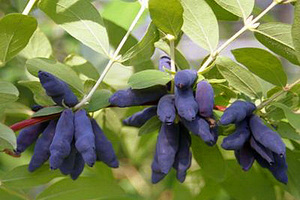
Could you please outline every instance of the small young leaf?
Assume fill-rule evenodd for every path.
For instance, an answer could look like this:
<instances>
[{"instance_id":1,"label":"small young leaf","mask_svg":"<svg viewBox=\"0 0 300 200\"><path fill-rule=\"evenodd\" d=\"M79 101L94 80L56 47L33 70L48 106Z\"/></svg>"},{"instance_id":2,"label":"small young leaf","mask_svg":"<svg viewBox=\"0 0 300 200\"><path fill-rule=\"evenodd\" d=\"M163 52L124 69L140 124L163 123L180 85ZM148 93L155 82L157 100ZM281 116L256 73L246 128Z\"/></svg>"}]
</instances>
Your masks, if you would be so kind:
<instances>
[{"instance_id":1,"label":"small young leaf","mask_svg":"<svg viewBox=\"0 0 300 200\"><path fill-rule=\"evenodd\" d=\"M299 63L293 43L291 32L291 25L278 22L271 22L269 23L261 24L254 32L256 39L269 49L275 53L285 58L294 64L300 65Z\"/></svg>"},{"instance_id":2,"label":"small young leaf","mask_svg":"<svg viewBox=\"0 0 300 200\"><path fill-rule=\"evenodd\" d=\"M251 13L254 7L255 1L256 0L225 0L227 1L221 0L213 0L217 3L222 7L235 15L236 15L245 19L249 18L248 17Z\"/></svg>"},{"instance_id":3,"label":"small young leaf","mask_svg":"<svg viewBox=\"0 0 300 200\"><path fill-rule=\"evenodd\" d=\"M279 103L275 103L277 102L273 103L272 104L272 105L282 109L284 111L285 115L289 122L296 130L300 130L300 114L294 113L290 108L283 104Z\"/></svg>"},{"instance_id":4,"label":"small young leaf","mask_svg":"<svg viewBox=\"0 0 300 200\"><path fill-rule=\"evenodd\" d=\"M53 60L42 58L35 58L33 59L29 59L26 63L26 67L27 69L32 75L37 76L40 70L48 72L56 76L67 83L75 89L81 93L83 93L83 85L81 80L73 70L69 67L63 64Z\"/></svg>"},{"instance_id":5,"label":"small young leaf","mask_svg":"<svg viewBox=\"0 0 300 200\"><path fill-rule=\"evenodd\" d=\"M88 106L86 108L87 111L90 112L94 112L102 108L104 108L110 105L109 100L109 99L112 94L109 90L101 89L102 90L97 90L94 94L89 102Z\"/></svg>"},{"instance_id":6,"label":"small young leaf","mask_svg":"<svg viewBox=\"0 0 300 200\"><path fill-rule=\"evenodd\" d=\"M133 89L139 89L148 88L157 85L165 85L170 81L172 80L172 76L170 74L156 70L145 70L134 74L129 78L128 83L132 88Z\"/></svg>"},{"instance_id":7,"label":"small young leaf","mask_svg":"<svg viewBox=\"0 0 300 200\"><path fill-rule=\"evenodd\" d=\"M166 34L169 34L174 36L175 38L178 35L181 29L183 22L183 9L181 5L179 0L163 0L165 1L157 0L149 0L149 9L151 18L154 24L161 30Z\"/></svg>"},{"instance_id":8,"label":"small young leaf","mask_svg":"<svg viewBox=\"0 0 300 200\"><path fill-rule=\"evenodd\" d=\"M104 26L103 21L100 14L97 10L89 1L73 0L44 0L39 2L39 8L49 16L55 23L59 25L75 38L83 43L97 52L107 56L108 55L109 45L108 39L107 32Z\"/></svg>"},{"instance_id":9,"label":"small young leaf","mask_svg":"<svg viewBox=\"0 0 300 200\"><path fill-rule=\"evenodd\" d=\"M55 104L51 98L46 93L44 89L41 85L40 82L36 81L20 81L17 83L28 88L29 89L30 89L34 96L34 101L38 104L44 106L53 105Z\"/></svg>"},{"instance_id":10,"label":"small young leaf","mask_svg":"<svg viewBox=\"0 0 300 200\"><path fill-rule=\"evenodd\" d=\"M252 72L258 76L266 81L271 83L275 85L284 87L287 83L287 77L283 69L283 67L280 61L277 57L265 50L257 48L242 48L238 49L232 50L232 52L235 57L237 61L245 66Z\"/></svg>"},{"instance_id":11,"label":"small young leaf","mask_svg":"<svg viewBox=\"0 0 300 200\"><path fill-rule=\"evenodd\" d=\"M16 140L15 133L10 128L5 125L1 123L0 124L0 150L7 149L15 149L16 147Z\"/></svg>"},{"instance_id":12,"label":"small young leaf","mask_svg":"<svg viewBox=\"0 0 300 200\"><path fill-rule=\"evenodd\" d=\"M88 77L93 79L96 80L99 78L99 73L95 67L88 61L82 57L78 55L72 54L68 56L65 59L64 63L69 66L73 68L72 69L78 73L81 73Z\"/></svg>"},{"instance_id":13,"label":"small young leaf","mask_svg":"<svg viewBox=\"0 0 300 200\"><path fill-rule=\"evenodd\" d=\"M260 84L254 76L250 72L239 65L230 59L225 57L219 57L216 62L218 70L229 83L231 86L251 97L253 97L260 98L262 94L262 89Z\"/></svg>"},{"instance_id":14,"label":"small young leaf","mask_svg":"<svg viewBox=\"0 0 300 200\"><path fill-rule=\"evenodd\" d=\"M50 107L46 107L41 109L32 115L32 117L36 117L47 116L49 115L61 113L65 108L58 106L52 106Z\"/></svg>"},{"instance_id":15,"label":"small young leaf","mask_svg":"<svg viewBox=\"0 0 300 200\"><path fill-rule=\"evenodd\" d=\"M196 161L206 175L213 179L217 181L222 181L225 179L226 175L226 171L227 171L224 159L217 145L216 144L213 148L205 144L199 137L192 135L192 149L194 157Z\"/></svg>"},{"instance_id":16,"label":"small young leaf","mask_svg":"<svg viewBox=\"0 0 300 200\"><path fill-rule=\"evenodd\" d=\"M155 116L153 117L146 122L139 130L139 136L148 134L160 129L161 125L161 121L159 120L157 116Z\"/></svg>"},{"instance_id":17,"label":"small young leaf","mask_svg":"<svg viewBox=\"0 0 300 200\"><path fill-rule=\"evenodd\" d=\"M52 54L52 48L50 42L45 34L39 29L37 29L32 36L28 44L19 54L27 59L38 58L36 57L45 58L50 58L50 57Z\"/></svg>"},{"instance_id":18,"label":"small young leaf","mask_svg":"<svg viewBox=\"0 0 300 200\"><path fill-rule=\"evenodd\" d=\"M14 13L16 14L9 14L4 17L0 20L0 66L4 65L5 63L11 59L16 55L24 48L25 48L37 27L37 21L33 17L25 15Z\"/></svg>"},{"instance_id":19,"label":"small young leaf","mask_svg":"<svg viewBox=\"0 0 300 200\"><path fill-rule=\"evenodd\" d=\"M19 95L19 91L18 90L12 83L4 81L0 81L0 105L2 104L11 103L17 100Z\"/></svg>"},{"instance_id":20,"label":"small young leaf","mask_svg":"<svg viewBox=\"0 0 300 200\"><path fill-rule=\"evenodd\" d=\"M203 0L181 0L184 10L183 16L184 20L183 28L182 29L185 34L189 37L197 44L207 50L211 52L217 47L219 40L219 30L217 20L213 12L207 3Z\"/></svg>"}]
</instances>

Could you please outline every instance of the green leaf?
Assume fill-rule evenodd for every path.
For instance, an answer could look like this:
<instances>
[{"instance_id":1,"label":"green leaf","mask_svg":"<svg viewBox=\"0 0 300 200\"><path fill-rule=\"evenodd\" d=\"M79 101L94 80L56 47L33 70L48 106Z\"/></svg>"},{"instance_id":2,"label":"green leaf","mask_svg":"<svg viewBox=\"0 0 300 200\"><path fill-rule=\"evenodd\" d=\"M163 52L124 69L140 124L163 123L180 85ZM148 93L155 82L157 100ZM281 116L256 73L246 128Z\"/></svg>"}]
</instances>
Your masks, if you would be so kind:
<instances>
[{"instance_id":1,"label":"green leaf","mask_svg":"<svg viewBox=\"0 0 300 200\"><path fill-rule=\"evenodd\" d=\"M217 181L222 181L224 180L226 175L227 169L224 159L217 145L211 147L205 144L199 137L192 135L192 147L193 155L196 161L206 175L213 179Z\"/></svg>"},{"instance_id":2,"label":"green leaf","mask_svg":"<svg viewBox=\"0 0 300 200\"><path fill-rule=\"evenodd\" d=\"M239 20L239 17L226 10L223 8L218 4L215 1L211 0L205 0L207 4L211 7L218 20L231 21L235 21Z\"/></svg>"},{"instance_id":3,"label":"green leaf","mask_svg":"<svg viewBox=\"0 0 300 200\"><path fill-rule=\"evenodd\" d=\"M191 40L208 51L213 52L216 48L218 44L219 40L219 30L217 20L213 12L207 3L203 0L181 0L184 10L183 16L184 20L183 28L182 29L187 36L191 38Z\"/></svg>"},{"instance_id":4,"label":"green leaf","mask_svg":"<svg viewBox=\"0 0 300 200\"><path fill-rule=\"evenodd\" d=\"M139 136L148 134L160 129L161 125L161 121L159 120L157 116L155 116L153 117L146 122L139 130Z\"/></svg>"},{"instance_id":5,"label":"green leaf","mask_svg":"<svg viewBox=\"0 0 300 200\"><path fill-rule=\"evenodd\" d=\"M109 49L109 45L107 33L100 14L97 10L89 1L75 0L44 0L39 2L39 8L51 18L55 23L59 25L71 35L75 38L80 41L87 46L91 48L97 52L107 56Z\"/></svg>"},{"instance_id":6,"label":"green leaf","mask_svg":"<svg viewBox=\"0 0 300 200\"><path fill-rule=\"evenodd\" d=\"M300 140L300 135L289 123L283 122L281 121L278 125L277 132L278 130L278 132L281 136L281 137L293 140Z\"/></svg>"},{"instance_id":7,"label":"green leaf","mask_svg":"<svg viewBox=\"0 0 300 200\"><path fill-rule=\"evenodd\" d=\"M37 200L71 200L94 199L116 199L120 198L125 195L123 190L114 182L98 176L96 177L84 177L77 179L79 180L74 181L70 179L64 179L55 183L43 191L37 198Z\"/></svg>"},{"instance_id":8,"label":"green leaf","mask_svg":"<svg viewBox=\"0 0 300 200\"><path fill-rule=\"evenodd\" d=\"M295 47L298 59L299 62L300 58L300 3L298 0L294 8L294 21L292 27L292 36L294 47Z\"/></svg>"},{"instance_id":9,"label":"green leaf","mask_svg":"<svg viewBox=\"0 0 300 200\"><path fill-rule=\"evenodd\" d=\"M84 58L78 55L72 54L68 56L65 59L64 63L69 66L73 68L72 69L78 73L81 73L90 78L95 79L93 80L98 80L99 76L99 73L95 67L88 61Z\"/></svg>"},{"instance_id":10,"label":"green leaf","mask_svg":"<svg viewBox=\"0 0 300 200\"><path fill-rule=\"evenodd\" d=\"M238 49L232 50L232 52L235 57L237 61L245 66L252 72L264 80L271 83L275 85L284 87L287 83L287 77L283 69L283 67L280 61L277 57L265 50L257 48L242 48Z\"/></svg>"},{"instance_id":11,"label":"green leaf","mask_svg":"<svg viewBox=\"0 0 300 200\"><path fill-rule=\"evenodd\" d=\"M138 62L138 63L149 60L152 56L155 50L154 44L159 38L159 33L157 29L153 23L152 22L149 26L147 31L146 32L146 33L140 42L134 46L125 53L122 58L122 62L126 62L130 64L128 65L132 65L132 63L134 63Z\"/></svg>"},{"instance_id":12,"label":"green leaf","mask_svg":"<svg viewBox=\"0 0 300 200\"><path fill-rule=\"evenodd\" d=\"M104 108L110 105L109 99L112 94L111 91L103 89L99 90L97 90L94 94L89 102L88 106L86 108L87 111L90 112L94 112L102 108Z\"/></svg>"},{"instance_id":13,"label":"green leaf","mask_svg":"<svg viewBox=\"0 0 300 200\"><path fill-rule=\"evenodd\" d=\"M175 49L175 60L176 66L180 69L190 69L190 65L188 61L186 59L178 49ZM170 55L170 46L163 40L161 39L154 44L156 48L158 48L163 51L167 54Z\"/></svg>"},{"instance_id":14,"label":"green leaf","mask_svg":"<svg viewBox=\"0 0 300 200\"><path fill-rule=\"evenodd\" d=\"M162 72L158 70L145 70L134 74L129 78L128 83L132 88L133 89L139 89L148 88L157 85L166 85L168 82L172 80L172 76L169 74L165 72Z\"/></svg>"},{"instance_id":15,"label":"green leaf","mask_svg":"<svg viewBox=\"0 0 300 200\"><path fill-rule=\"evenodd\" d=\"M256 0L225 0L227 1L221 0L213 0L217 3L222 7L235 15L236 15L245 19L249 18L248 17L251 13L254 7L255 1Z\"/></svg>"},{"instance_id":16,"label":"green leaf","mask_svg":"<svg viewBox=\"0 0 300 200\"><path fill-rule=\"evenodd\" d=\"M250 72L239 65L230 59L225 57L219 57L216 62L218 70L222 75L228 81L231 86L243 93L251 97L258 98L260 98L262 94L262 89L260 84L254 76Z\"/></svg>"},{"instance_id":17,"label":"green leaf","mask_svg":"<svg viewBox=\"0 0 300 200\"><path fill-rule=\"evenodd\" d=\"M61 113L65 108L64 107L56 106L52 106L50 107L46 107L41 109L32 115L32 117L36 117L47 116L49 115Z\"/></svg>"},{"instance_id":18,"label":"green leaf","mask_svg":"<svg viewBox=\"0 0 300 200\"><path fill-rule=\"evenodd\" d=\"M179 33L183 24L183 9L179 1L180 0L163 0L165 1L157 0L149 0L149 9L151 18L154 24L161 30L166 34L168 34L172 35L176 38Z\"/></svg>"},{"instance_id":19,"label":"green leaf","mask_svg":"<svg viewBox=\"0 0 300 200\"><path fill-rule=\"evenodd\" d=\"M273 103L272 104L272 105L282 109L284 111L285 115L289 122L296 130L300 130L300 114L294 113L290 108L285 105L280 103L275 102Z\"/></svg>"},{"instance_id":20,"label":"green leaf","mask_svg":"<svg viewBox=\"0 0 300 200\"><path fill-rule=\"evenodd\" d=\"M299 199L300 197L300 190L299 192L300 184L300 175L299 171L300 161L300 152L295 150L291 151L291 150L287 148L286 154L287 154L286 158L288 166L288 170L287 170L289 181L288 185L287 186L288 191L296 198L294 199Z\"/></svg>"},{"instance_id":21,"label":"green leaf","mask_svg":"<svg viewBox=\"0 0 300 200\"><path fill-rule=\"evenodd\" d=\"M4 81L0 81L0 105L3 104L9 103L13 102L17 100L19 95L19 91L18 90L12 83Z\"/></svg>"},{"instance_id":22,"label":"green leaf","mask_svg":"<svg viewBox=\"0 0 300 200\"><path fill-rule=\"evenodd\" d=\"M299 62L297 58L295 49L293 43L291 32L291 25L278 22L272 22L268 23L262 24L256 29L253 30L256 32L254 32L256 39L269 49L275 53L285 58L291 62L291 63L299 65Z\"/></svg>"},{"instance_id":23,"label":"green leaf","mask_svg":"<svg viewBox=\"0 0 300 200\"><path fill-rule=\"evenodd\" d=\"M52 54L52 48L50 42L45 34L39 29L37 29L32 36L28 44L19 54L27 59L38 58L36 57L49 58Z\"/></svg>"},{"instance_id":24,"label":"green leaf","mask_svg":"<svg viewBox=\"0 0 300 200\"><path fill-rule=\"evenodd\" d=\"M27 69L32 75L37 76L40 70L48 72L56 76L67 83L75 89L81 93L83 93L83 85L81 80L73 70L69 67L63 64L56 61L43 58L33 58L35 59L31 59L26 62L26 67Z\"/></svg>"},{"instance_id":25,"label":"green leaf","mask_svg":"<svg viewBox=\"0 0 300 200\"><path fill-rule=\"evenodd\" d=\"M0 195L2 199L17 200L23 200L26 199L22 196L20 194L9 191L8 191L4 188L0 188Z\"/></svg>"},{"instance_id":26,"label":"green leaf","mask_svg":"<svg viewBox=\"0 0 300 200\"><path fill-rule=\"evenodd\" d=\"M34 96L34 101L38 104L44 106L53 105L55 104L51 98L46 93L44 89L41 85L40 82L36 81L19 81L18 84L19 84L26 87L31 90Z\"/></svg>"},{"instance_id":27,"label":"green leaf","mask_svg":"<svg viewBox=\"0 0 300 200\"><path fill-rule=\"evenodd\" d=\"M49 165L43 165L34 172L29 172L27 168L28 168L28 165L21 165L23 166L19 166L8 172L2 177L1 178L2 185L8 188L16 188L21 189L26 188L30 188L44 184L48 183L48 182L57 177L62 177L61 173L57 170L56 171L50 170L50 169Z\"/></svg>"},{"instance_id":28,"label":"green leaf","mask_svg":"<svg viewBox=\"0 0 300 200\"><path fill-rule=\"evenodd\" d=\"M32 17L20 14L8 14L0 20L0 66L4 65L4 64L15 56L24 48L25 48L37 27L37 21Z\"/></svg>"},{"instance_id":29,"label":"green leaf","mask_svg":"<svg viewBox=\"0 0 300 200\"><path fill-rule=\"evenodd\" d=\"M1 123L0 124L0 150L7 149L15 149L16 147L16 140L15 133L8 127Z\"/></svg>"}]
</instances>

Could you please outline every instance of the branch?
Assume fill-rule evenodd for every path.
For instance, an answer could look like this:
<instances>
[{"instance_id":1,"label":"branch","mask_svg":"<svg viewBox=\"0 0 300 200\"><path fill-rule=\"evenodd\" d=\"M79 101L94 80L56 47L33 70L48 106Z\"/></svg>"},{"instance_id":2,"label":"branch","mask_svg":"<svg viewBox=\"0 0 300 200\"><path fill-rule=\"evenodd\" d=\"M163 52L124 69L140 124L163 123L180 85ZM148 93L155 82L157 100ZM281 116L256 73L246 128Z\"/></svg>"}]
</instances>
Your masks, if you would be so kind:
<instances>
[{"instance_id":1,"label":"branch","mask_svg":"<svg viewBox=\"0 0 300 200\"><path fill-rule=\"evenodd\" d=\"M246 31L249 29L257 28L259 24L257 22L268 12L278 4L282 2L283 1L277 2L279 1L273 1L267 8L254 19L253 20L253 16L251 16L245 21L245 25L235 34L230 38L216 50L210 54L209 58L206 60L198 71L198 73L200 73L204 71L207 67L211 65L211 64L216 58L220 53L223 50L230 44Z\"/></svg>"},{"instance_id":2,"label":"branch","mask_svg":"<svg viewBox=\"0 0 300 200\"><path fill-rule=\"evenodd\" d=\"M24 15L28 15L32 9L35 4L37 0L29 0L29 1L26 6L22 13Z\"/></svg>"},{"instance_id":3,"label":"branch","mask_svg":"<svg viewBox=\"0 0 300 200\"><path fill-rule=\"evenodd\" d=\"M128 38L131 33L138 22L138 21L142 15L145 9L145 4L142 4L140 9L138 13L132 23L127 32L123 38L115 51L113 55L110 59L104 70L99 78L96 83L90 91L87 96L83 98L81 102L77 104L77 105L73 108L78 109L86 104L91 98L103 80L107 74L110 69L113 65L118 59L120 50L121 50Z\"/></svg>"}]
</instances>

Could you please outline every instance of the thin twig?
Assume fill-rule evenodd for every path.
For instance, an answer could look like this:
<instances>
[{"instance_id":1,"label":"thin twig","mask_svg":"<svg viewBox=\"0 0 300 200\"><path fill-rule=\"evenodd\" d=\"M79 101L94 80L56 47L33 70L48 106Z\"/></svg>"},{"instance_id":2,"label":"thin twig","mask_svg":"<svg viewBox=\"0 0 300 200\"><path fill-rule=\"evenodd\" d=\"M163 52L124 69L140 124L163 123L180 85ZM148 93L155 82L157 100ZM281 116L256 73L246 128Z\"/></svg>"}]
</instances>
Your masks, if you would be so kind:
<instances>
[{"instance_id":1,"label":"thin twig","mask_svg":"<svg viewBox=\"0 0 300 200\"><path fill-rule=\"evenodd\" d=\"M28 15L32 9L35 4L37 0L29 0L29 1L26 6L22 13L24 15Z\"/></svg>"}]
</instances>

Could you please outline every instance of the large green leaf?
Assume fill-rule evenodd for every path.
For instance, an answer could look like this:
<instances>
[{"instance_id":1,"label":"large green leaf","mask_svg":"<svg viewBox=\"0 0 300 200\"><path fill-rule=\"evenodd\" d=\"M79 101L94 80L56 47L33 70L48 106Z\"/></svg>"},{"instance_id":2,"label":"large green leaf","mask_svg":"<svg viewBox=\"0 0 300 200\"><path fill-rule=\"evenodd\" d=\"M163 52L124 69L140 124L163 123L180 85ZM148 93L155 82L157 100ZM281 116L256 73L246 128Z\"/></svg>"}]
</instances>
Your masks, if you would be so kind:
<instances>
[{"instance_id":1,"label":"large green leaf","mask_svg":"<svg viewBox=\"0 0 300 200\"><path fill-rule=\"evenodd\" d=\"M217 20L213 12L207 3L203 0L181 0L184 10L183 16L184 20L183 28L182 29L186 35L190 37L194 42L208 51L213 52L217 46L219 41L219 30Z\"/></svg>"},{"instance_id":2,"label":"large green leaf","mask_svg":"<svg viewBox=\"0 0 300 200\"><path fill-rule=\"evenodd\" d=\"M81 0L44 0L39 2L39 8L49 16L55 23L59 25L75 38L94 50L104 55L108 55L109 47L107 32L104 26L103 21L100 14L97 10L89 1Z\"/></svg>"},{"instance_id":3,"label":"large green leaf","mask_svg":"<svg viewBox=\"0 0 300 200\"><path fill-rule=\"evenodd\" d=\"M213 0L217 3L222 7L232 13L240 17L242 17L245 19L250 15L254 7L255 1L256 0L225 0L227 1L221 0Z\"/></svg>"},{"instance_id":4,"label":"large green leaf","mask_svg":"<svg viewBox=\"0 0 300 200\"><path fill-rule=\"evenodd\" d=\"M294 13L294 21L292 27L292 35L293 43L297 53L298 60L300 60L300 3L298 0L295 6Z\"/></svg>"},{"instance_id":5,"label":"large green leaf","mask_svg":"<svg viewBox=\"0 0 300 200\"><path fill-rule=\"evenodd\" d=\"M110 105L109 99L112 94L109 90L101 89L102 90L97 90L93 95L86 108L87 111L90 112L94 112L102 108L104 108Z\"/></svg>"},{"instance_id":6,"label":"large green leaf","mask_svg":"<svg viewBox=\"0 0 300 200\"><path fill-rule=\"evenodd\" d=\"M205 0L207 3L212 9L218 20L232 21L236 21L240 18L239 17L226 10L223 8L218 4L215 1L211 0Z\"/></svg>"},{"instance_id":7,"label":"large green leaf","mask_svg":"<svg viewBox=\"0 0 300 200\"><path fill-rule=\"evenodd\" d=\"M8 127L1 123L0 124L0 150L7 149L15 149L16 147L16 138L14 132Z\"/></svg>"},{"instance_id":8,"label":"large green leaf","mask_svg":"<svg viewBox=\"0 0 300 200\"><path fill-rule=\"evenodd\" d=\"M35 18L28 16L20 14L10 14L3 17L0 21L0 66L4 65L5 63L11 59L16 55L24 48L25 48L37 27L37 23L35 19Z\"/></svg>"},{"instance_id":9,"label":"large green leaf","mask_svg":"<svg viewBox=\"0 0 300 200\"><path fill-rule=\"evenodd\" d=\"M139 43L134 46L125 53L122 58L122 61L127 63L130 65L132 65L134 63L140 63L149 60L152 56L155 50L154 44L159 38L159 33L157 29L154 24L151 23L148 28L147 32L146 33Z\"/></svg>"},{"instance_id":10,"label":"large green leaf","mask_svg":"<svg viewBox=\"0 0 300 200\"><path fill-rule=\"evenodd\" d=\"M34 96L34 99L37 104L44 106L54 105L55 104L51 98L47 95L44 89L41 85L40 82L36 81L19 81L18 84L19 84L26 87L31 90Z\"/></svg>"},{"instance_id":11,"label":"large green leaf","mask_svg":"<svg viewBox=\"0 0 300 200\"><path fill-rule=\"evenodd\" d=\"M238 49L232 50L232 52L235 57L237 61L245 66L252 72L258 76L266 81L271 83L275 85L284 87L287 83L287 77L283 69L283 67L280 61L277 57L265 50L257 48L242 48Z\"/></svg>"},{"instance_id":12,"label":"large green leaf","mask_svg":"<svg viewBox=\"0 0 300 200\"><path fill-rule=\"evenodd\" d=\"M12 83L4 81L0 81L0 105L3 104L9 103L13 102L17 100L19 95L19 91L18 90Z\"/></svg>"},{"instance_id":13,"label":"large green leaf","mask_svg":"<svg viewBox=\"0 0 300 200\"><path fill-rule=\"evenodd\" d=\"M111 180L109 180L99 177L84 177L74 181L70 179L64 179L55 183L42 192L37 198L37 200L62 200L60 199L69 200L95 199L116 199L120 198L125 195L122 189L116 183Z\"/></svg>"},{"instance_id":14,"label":"large green leaf","mask_svg":"<svg viewBox=\"0 0 300 200\"><path fill-rule=\"evenodd\" d=\"M256 29L254 29L255 31L255 36L259 42L260 42L265 46L275 53L282 56L283 57L290 61L291 63L300 65L299 64L299 62L297 58L295 49L293 43L291 32L291 25L278 22L272 22L268 23L262 24Z\"/></svg>"},{"instance_id":15,"label":"large green leaf","mask_svg":"<svg viewBox=\"0 0 300 200\"><path fill-rule=\"evenodd\" d=\"M139 89L148 88L157 85L165 85L170 81L172 80L172 76L170 74L156 70L146 70L136 73L129 78L128 83L133 89Z\"/></svg>"},{"instance_id":16,"label":"large green leaf","mask_svg":"<svg viewBox=\"0 0 300 200\"><path fill-rule=\"evenodd\" d=\"M224 180L226 176L227 168L223 157L217 145L211 147L205 144L199 137L192 135L192 147L193 155L198 164L206 175L212 178L217 181L222 181Z\"/></svg>"},{"instance_id":17,"label":"large green leaf","mask_svg":"<svg viewBox=\"0 0 300 200\"><path fill-rule=\"evenodd\" d=\"M50 42L45 34L39 29L37 29L32 36L28 44L19 54L27 59L35 58L39 57L48 58L52 55L52 48Z\"/></svg>"},{"instance_id":18,"label":"large green leaf","mask_svg":"<svg viewBox=\"0 0 300 200\"><path fill-rule=\"evenodd\" d=\"M289 123L284 122L280 122L278 125L277 132L278 130L278 132L281 136L281 137L294 140L300 140L300 133L295 130Z\"/></svg>"},{"instance_id":19,"label":"large green leaf","mask_svg":"<svg viewBox=\"0 0 300 200\"><path fill-rule=\"evenodd\" d=\"M166 34L170 34L176 37L179 33L181 29L183 22L183 9L181 5L179 0L163 0L165 1L157 0L149 0L149 7L150 15L154 24L161 30Z\"/></svg>"},{"instance_id":20,"label":"large green leaf","mask_svg":"<svg viewBox=\"0 0 300 200\"><path fill-rule=\"evenodd\" d=\"M88 61L84 58L78 55L72 54L68 56L65 59L64 63L67 65L71 66L73 70L74 70L78 73L81 73L88 77L93 79L96 80L99 78L99 73L95 67Z\"/></svg>"},{"instance_id":21,"label":"large green leaf","mask_svg":"<svg viewBox=\"0 0 300 200\"><path fill-rule=\"evenodd\" d=\"M216 62L218 70L229 83L231 86L238 90L242 93L244 93L249 96L252 97L260 98L262 94L262 89L260 84L257 80L252 74L252 73L242 67L230 59L225 57L219 57Z\"/></svg>"},{"instance_id":22,"label":"large green leaf","mask_svg":"<svg viewBox=\"0 0 300 200\"><path fill-rule=\"evenodd\" d=\"M70 67L56 61L48 59L42 58L33 58L35 59L31 59L26 62L26 67L27 69L32 75L37 76L40 70L48 72L56 76L67 83L75 89L81 93L83 93L83 85L81 80L77 75Z\"/></svg>"},{"instance_id":23,"label":"large green leaf","mask_svg":"<svg viewBox=\"0 0 300 200\"><path fill-rule=\"evenodd\" d=\"M296 130L300 130L300 114L294 113L290 108L283 104L275 102L276 103L272 103L272 105L282 109L284 111L285 115L289 122Z\"/></svg>"},{"instance_id":24,"label":"large green leaf","mask_svg":"<svg viewBox=\"0 0 300 200\"><path fill-rule=\"evenodd\" d=\"M40 185L45 184L52 180L54 178L63 176L62 175L57 169L56 171L50 170L49 165L44 165L42 166L34 172L32 173L28 171L28 165L22 165L24 166L19 166L8 172L2 177L0 178L1 182L5 187L12 188L20 188L18 189L25 188L29 188Z\"/></svg>"}]
</instances>

